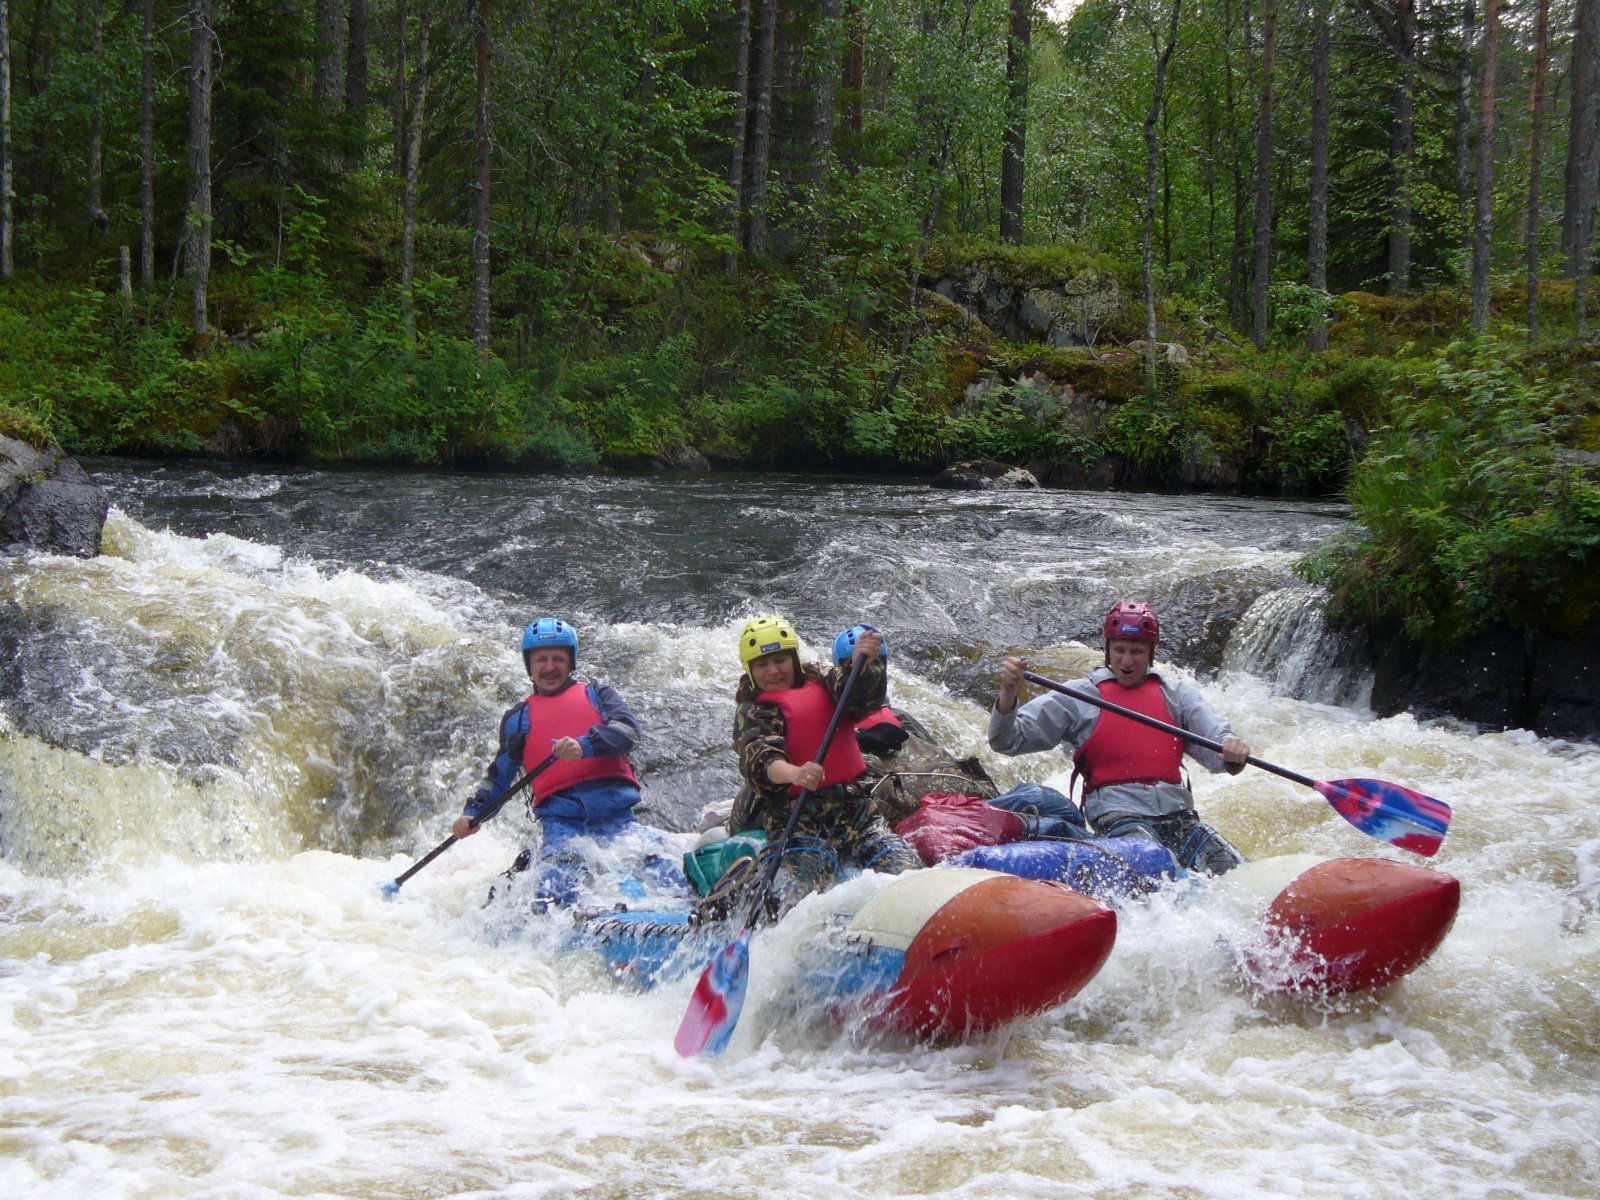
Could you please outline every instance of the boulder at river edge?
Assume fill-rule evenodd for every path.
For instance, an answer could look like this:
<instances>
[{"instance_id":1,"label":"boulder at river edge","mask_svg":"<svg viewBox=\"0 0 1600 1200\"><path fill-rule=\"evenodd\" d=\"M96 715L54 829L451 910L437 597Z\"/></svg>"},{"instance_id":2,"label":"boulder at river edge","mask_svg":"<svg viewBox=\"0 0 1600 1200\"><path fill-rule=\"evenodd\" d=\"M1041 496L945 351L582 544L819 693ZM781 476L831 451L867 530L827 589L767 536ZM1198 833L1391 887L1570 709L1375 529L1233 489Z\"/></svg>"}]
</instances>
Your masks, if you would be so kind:
<instances>
[{"instance_id":1,"label":"boulder at river edge","mask_svg":"<svg viewBox=\"0 0 1600 1200\"><path fill-rule=\"evenodd\" d=\"M92 558L100 553L103 526L109 506L109 496L62 450L53 444L41 449L0 434L0 552L15 554L27 550Z\"/></svg>"},{"instance_id":2,"label":"boulder at river edge","mask_svg":"<svg viewBox=\"0 0 1600 1200\"><path fill-rule=\"evenodd\" d=\"M961 490L1017 489L1039 488L1039 481L1026 469L990 461L966 461L953 464L943 470L932 482L933 487Z\"/></svg>"}]
</instances>

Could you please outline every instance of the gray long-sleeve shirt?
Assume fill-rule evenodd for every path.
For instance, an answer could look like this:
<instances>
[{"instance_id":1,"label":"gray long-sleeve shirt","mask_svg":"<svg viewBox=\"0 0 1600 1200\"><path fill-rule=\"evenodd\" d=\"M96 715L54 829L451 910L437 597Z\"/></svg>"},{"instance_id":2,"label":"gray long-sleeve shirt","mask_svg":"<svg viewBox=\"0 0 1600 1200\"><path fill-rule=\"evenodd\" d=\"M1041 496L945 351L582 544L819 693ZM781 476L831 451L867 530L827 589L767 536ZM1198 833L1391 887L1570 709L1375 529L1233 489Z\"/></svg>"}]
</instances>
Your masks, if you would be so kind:
<instances>
[{"instance_id":1,"label":"gray long-sleeve shirt","mask_svg":"<svg viewBox=\"0 0 1600 1200\"><path fill-rule=\"evenodd\" d=\"M1006 713L991 709L988 738L991 748L1008 756L1047 750L1059 745L1069 760L1092 733L1103 710L1090 703L1049 691ZM1086 818L1097 827L1112 819L1127 816L1160 816L1193 810L1193 799L1188 789L1178 785L1129 783L1096 788L1085 795L1082 806ZM1158 679L1174 724L1219 744L1235 734L1229 723L1215 712L1191 683L1166 678L1154 667L1149 674ZM1186 743L1184 752L1211 773L1229 769L1216 752L1193 743ZM1104 667L1066 685L1097 696L1100 683L1115 676Z\"/></svg>"}]
</instances>

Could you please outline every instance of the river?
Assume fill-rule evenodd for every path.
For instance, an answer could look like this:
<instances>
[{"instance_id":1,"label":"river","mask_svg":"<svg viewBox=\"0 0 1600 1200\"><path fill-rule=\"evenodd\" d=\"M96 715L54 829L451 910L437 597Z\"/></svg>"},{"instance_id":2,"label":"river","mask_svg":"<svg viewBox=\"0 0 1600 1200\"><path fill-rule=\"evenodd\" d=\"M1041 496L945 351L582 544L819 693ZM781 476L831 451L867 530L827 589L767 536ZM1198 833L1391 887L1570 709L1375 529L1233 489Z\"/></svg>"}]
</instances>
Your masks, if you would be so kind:
<instances>
[{"instance_id":1,"label":"river","mask_svg":"<svg viewBox=\"0 0 1600 1200\"><path fill-rule=\"evenodd\" d=\"M1289 570L1297 555L1345 526L1339 504L1061 491L956 494L904 481L772 476L508 476L104 462L85 464L115 499L99 559L0 558L0 1194L33 1197L1216 1197L1593 1197L1600 1183L1600 746L1370 713L1363 674ZM530 826L512 807L385 900L380 885L442 839L492 751L497 715L524 693L516 637L531 617L554 612L579 626L581 670L616 684L642 719L646 815L667 830L692 830L700 806L735 786L729 742L738 626L755 612L784 612L817 656L844 625L867 619L888 634L892 696L958 754L978 754L999 781L1068 784L1061 755L1000 759L984 746L987 696L999 657L1021 649L1058 674L1094 663L1098 617L1121 594L1149 598L1166 620L1165 660L1198 680L1261 757L1316 778L1383 777L1449 801L1456 820L1435 865L1463 881L1457 925L1431 961L1384 993L1320 1005L1252 994L1220 950L1226 918L1165 896L1126 910L1109 964L1071 1003L1026 1024L961 1045L931 1049L783 1019L769 999L782 931L757 936L751 1006L725 1056L682 1061L671 1047L688 980L643 995L615 986L588 957L556 952L555 920L511 928L481 901ZM1362 836L1307 788L1253 771L1194 780L1201 811L1247 854L1405 855Z\"/></svg>"}]
</instances>

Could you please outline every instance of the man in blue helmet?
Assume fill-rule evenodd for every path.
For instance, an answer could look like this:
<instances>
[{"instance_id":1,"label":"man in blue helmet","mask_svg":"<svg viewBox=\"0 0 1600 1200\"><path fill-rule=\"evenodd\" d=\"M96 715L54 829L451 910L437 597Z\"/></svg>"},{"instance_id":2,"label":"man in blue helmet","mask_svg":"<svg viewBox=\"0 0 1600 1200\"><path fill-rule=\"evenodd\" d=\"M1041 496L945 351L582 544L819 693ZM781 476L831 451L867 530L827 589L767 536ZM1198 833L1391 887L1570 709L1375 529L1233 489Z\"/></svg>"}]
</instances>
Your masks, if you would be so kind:
<instances>
[{"instance_id":1,"label":"man in blue helmet","mask_svg":"<svg viewBox=\"0 0 1600 1200\"><path fill-rule=\"evenodd\" d=\"M574 903L586 873L582 857L568 842L583 836L605 844L626 831L644 832L632 813L642 796L629 756L639 739L639 722L614 687L575 676L579 640L574 626L560 618L545 616L526 626L521 643L524 665L534 689L530 696L506 712L500 721L499 750L478 790L452 827L456 838L466 837L477 831L477 814L521 775L554 758L532 779L533 813L542 833L540 898L559 904ZM668 859L651 853L644 864L655 882L677 888L687 883ZM524 849L508 873L514 875L532 864L532 851Z\"/></svg>"}]
</instances>

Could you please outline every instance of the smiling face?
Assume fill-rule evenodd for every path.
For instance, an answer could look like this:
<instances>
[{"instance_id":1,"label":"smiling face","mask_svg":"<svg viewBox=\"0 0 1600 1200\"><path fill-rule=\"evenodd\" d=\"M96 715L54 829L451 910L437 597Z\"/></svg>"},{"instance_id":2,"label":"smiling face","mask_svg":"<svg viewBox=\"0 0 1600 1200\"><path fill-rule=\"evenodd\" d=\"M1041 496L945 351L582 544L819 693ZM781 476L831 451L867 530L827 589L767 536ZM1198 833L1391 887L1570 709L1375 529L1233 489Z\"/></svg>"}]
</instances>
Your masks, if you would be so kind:
<instances>
[{"instance_id":1,"label":"smiling face","mask_svg":"<svg viewBox=\"0 0 1600 1200\"><path fill-rule=\"evenodd\" d=\"M538 647L529 652L527 664L528 673L538 694L552 695L563 686L572 673L573 665L571 650L564 647Z\"/></svg>"},{"instance_id":2,"label":"smiling face","mask_svg":"<svg viewBox=\"0 0 1600 1200\"><path fill-rule=\"evenodd\" d=\"M1118 684L1131 688L1140 685L1151 668L1153 659L1151 643L1145 641L1119 638L1110 640L1107 644L1107 660Z\"/></svg>"},{"instance_id":3,"label":"smiling face","mask_svg":"<svg viewBox=\"0 0 1600 1200\"><path fill-rule=\"evenodd\" d=\"M796 670L793 651L784 650L760 656L750 661L749 670L757 691L774 691L794 687Z\"/></svg>"}]
</instances>

